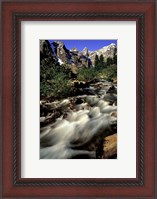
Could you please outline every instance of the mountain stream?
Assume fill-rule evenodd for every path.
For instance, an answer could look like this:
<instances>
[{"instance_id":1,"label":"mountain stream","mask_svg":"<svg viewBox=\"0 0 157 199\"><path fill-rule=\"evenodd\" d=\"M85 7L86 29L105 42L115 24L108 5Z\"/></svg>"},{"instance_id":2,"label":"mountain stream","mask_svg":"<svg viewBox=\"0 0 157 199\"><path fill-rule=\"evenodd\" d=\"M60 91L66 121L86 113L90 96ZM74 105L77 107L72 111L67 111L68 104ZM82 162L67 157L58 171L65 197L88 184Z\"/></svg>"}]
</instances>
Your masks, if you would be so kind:
<instances>
[{"instance_id":1,"label":"mountain stream","mask_svg":"<svg viewBox=\"0 0 157 199\"><path fill-rule=\"evenodd\" d=\"M94 80L88 84L89 85L79 89L84 92L84 94L60 100L48 101L40 100L40 112L41 110L40 123L41 127L40 130L40 159L45 159L103 159L105 155L104 148L104 139L108 136L117 133L117 85L106 81L102 79L97 79L99 80Z\"/></svg>"}]
</instances>

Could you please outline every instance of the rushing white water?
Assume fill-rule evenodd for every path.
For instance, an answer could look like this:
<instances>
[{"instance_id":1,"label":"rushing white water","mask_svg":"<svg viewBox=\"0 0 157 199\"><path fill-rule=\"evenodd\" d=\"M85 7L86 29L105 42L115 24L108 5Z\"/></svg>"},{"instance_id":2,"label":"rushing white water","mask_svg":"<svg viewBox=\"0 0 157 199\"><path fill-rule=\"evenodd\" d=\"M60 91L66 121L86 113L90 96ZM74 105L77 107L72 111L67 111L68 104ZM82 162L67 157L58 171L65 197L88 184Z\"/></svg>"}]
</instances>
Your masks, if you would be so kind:
<instances>
[{"instance_id":1,"label":"rushing white water","mask_svg":"<svg viewBox=\"0 0 157 199\"><path fill-rule=\"evenodd\" d=\"M114 113L118 112L117 111L116 101L117 95L114 93L106 94L106 92L110 86L110 83L101 81L96 84L88 88L95 92L95 95L88 95L77 96L77 99L82 99L82 103L74 105L73 109L69 109L70 103L70 99L66 99L61 101L49 103L46 104L47 106L52 107L56 106L65 108L67 114L66 118L62 115L53 122L42 128L41 127L40 142L41 147L40 150L40 158L49 159L54 159L83 158L97 158L97 149L99 145L103 138L111 133L115 128L117 124L117 119ZM101 87L97 92L97 86L100 85ZM41 121L44 121L42 116Z\"/></svg>"}]
</instances>

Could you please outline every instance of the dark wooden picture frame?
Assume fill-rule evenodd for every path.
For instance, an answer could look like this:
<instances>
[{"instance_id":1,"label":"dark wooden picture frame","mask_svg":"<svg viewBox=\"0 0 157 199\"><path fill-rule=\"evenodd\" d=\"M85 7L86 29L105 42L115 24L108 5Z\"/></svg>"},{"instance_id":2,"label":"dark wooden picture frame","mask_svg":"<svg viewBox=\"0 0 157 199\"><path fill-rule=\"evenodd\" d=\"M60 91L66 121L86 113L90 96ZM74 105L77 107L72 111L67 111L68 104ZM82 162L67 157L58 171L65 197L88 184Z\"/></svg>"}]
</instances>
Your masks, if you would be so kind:
<instances>
[{"instance_id":1,"label":"dark wooden picture frame","mask_svg":"<svg viewBox=\"0 0 157 199\"><path fill-rule=\"evenodd\" d=\"M43 2L45 1L33 2L2 2L2 92L2 172L2 198L13 197L11 198L22 197L20 198L29 197L77 197L128 198L155 198L157 197L155 188L157 184L155 176L155 5L155 1L148 1L136 1L122 2L118 1L112 2L100 1L86 2L88 1L70 2L63 1ZM136 21L137 25L137 99L137 154L136 158L137 176L133 179L95 179L91 178L77 179L24 179L20 177L21 153L20 155L21 141L21 124L20 120L21 116L20 97L21 93L20 72L21 53L20 38L20 23L24 20L35 20L39 21L58 20L75 20L79 21L88 20L96 20Z\"/></svg>"}]
</instances>

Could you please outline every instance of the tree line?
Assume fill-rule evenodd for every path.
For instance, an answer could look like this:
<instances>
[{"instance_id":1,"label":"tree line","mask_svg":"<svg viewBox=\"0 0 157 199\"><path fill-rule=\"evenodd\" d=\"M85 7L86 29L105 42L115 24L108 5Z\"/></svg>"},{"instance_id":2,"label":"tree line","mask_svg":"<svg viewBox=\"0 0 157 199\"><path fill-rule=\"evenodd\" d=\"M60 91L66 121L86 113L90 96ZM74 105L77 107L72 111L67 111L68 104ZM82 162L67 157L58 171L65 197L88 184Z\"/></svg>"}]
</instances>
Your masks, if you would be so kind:
<instances>
[{"instance_id":1,"label":"tree line","mask_svg":"<svg viewBox=\"0 0 157 199\"><path fill-rule=\"evenodd\" d=\"M106 67L114 64L117 65L117 55L115 50L113 58L109 57L108 57L105 62L104 57L102 54L100 56L96 55L95 57L94 66L98 68L108 68Z\"/></svg>"}]
</instances>

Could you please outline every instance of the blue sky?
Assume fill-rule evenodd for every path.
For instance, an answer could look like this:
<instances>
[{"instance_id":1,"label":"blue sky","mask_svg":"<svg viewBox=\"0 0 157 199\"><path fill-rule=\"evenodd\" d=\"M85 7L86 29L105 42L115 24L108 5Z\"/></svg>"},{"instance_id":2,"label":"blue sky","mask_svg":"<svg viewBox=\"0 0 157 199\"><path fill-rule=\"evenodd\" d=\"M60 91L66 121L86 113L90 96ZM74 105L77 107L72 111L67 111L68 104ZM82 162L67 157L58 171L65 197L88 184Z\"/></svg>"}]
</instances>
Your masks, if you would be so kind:
<instances>
[{"instance_id":1,"label":"blue sky","mask_svg":"<svg viewBox=\"0 0 157 199\"><path fill-rule=\"evenodd\" d=\"M78 48L79 51L81 51L85 48L83 47L86 47L91 51L99 49L103 47L111 44L112 43L113 43L117 45L117 40L59 40L55 39L57 40L49 40L50 44L51 43L54 41L61 41L65 44L66 48L70 50L70 49L75 47Z\"/></svg>"}]
</instances>

